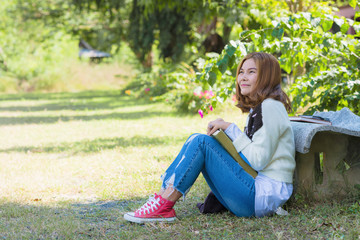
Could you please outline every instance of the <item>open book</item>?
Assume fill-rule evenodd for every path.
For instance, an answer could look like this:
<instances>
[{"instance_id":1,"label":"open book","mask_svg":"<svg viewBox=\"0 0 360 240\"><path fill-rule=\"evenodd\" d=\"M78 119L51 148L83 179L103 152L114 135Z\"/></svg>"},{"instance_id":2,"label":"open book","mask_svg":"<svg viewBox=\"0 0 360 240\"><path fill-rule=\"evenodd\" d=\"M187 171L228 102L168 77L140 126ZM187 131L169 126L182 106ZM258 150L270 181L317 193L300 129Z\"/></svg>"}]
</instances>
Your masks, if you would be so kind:
<instances>
[{"instance_id":1,"label":"open book","mask_svg":"<svg viewBox=\"0 0 360 240\"><path fill-rule=\"evenodd\" d=\"M331 121L328 119L317 116L299 115L301 116L291 116L289 117L290 121L303 122L319 124L328 125L332 125Z\"/></svg>"},{"instance_id":2,"label":"open book","mask_svg":"<svg viewBox=\"0 0 360 240\"><path fill-rule=\"evenodd\" d=\"M242 168L254 178L257 176L257 172L246 163L239 154L236 149L231 140L226 134L225 132L220 129L215 132L212 135L224 148L239 164Z\"/></svg>"}]
</instances>

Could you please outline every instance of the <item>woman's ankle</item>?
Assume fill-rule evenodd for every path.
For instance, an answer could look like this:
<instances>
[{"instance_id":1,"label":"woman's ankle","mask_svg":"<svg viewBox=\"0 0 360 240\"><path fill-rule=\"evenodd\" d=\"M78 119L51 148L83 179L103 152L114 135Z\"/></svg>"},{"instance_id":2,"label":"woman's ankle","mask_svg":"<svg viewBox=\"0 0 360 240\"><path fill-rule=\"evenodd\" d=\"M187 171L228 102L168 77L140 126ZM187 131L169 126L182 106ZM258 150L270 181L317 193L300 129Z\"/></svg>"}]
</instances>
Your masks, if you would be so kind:
<instances>
[{"instance_id":1,"label":"woman's ankle","mask_svg":"<svg viewBox=\"0 0 360 240\"><path fill-rule=\"evenodd\" d=\"M174 202L175 202L183 195L180 192L171 186L168 187L164 190L162 194L158 194L161 195L164 199Z\"/></svg>"}]
</instances>

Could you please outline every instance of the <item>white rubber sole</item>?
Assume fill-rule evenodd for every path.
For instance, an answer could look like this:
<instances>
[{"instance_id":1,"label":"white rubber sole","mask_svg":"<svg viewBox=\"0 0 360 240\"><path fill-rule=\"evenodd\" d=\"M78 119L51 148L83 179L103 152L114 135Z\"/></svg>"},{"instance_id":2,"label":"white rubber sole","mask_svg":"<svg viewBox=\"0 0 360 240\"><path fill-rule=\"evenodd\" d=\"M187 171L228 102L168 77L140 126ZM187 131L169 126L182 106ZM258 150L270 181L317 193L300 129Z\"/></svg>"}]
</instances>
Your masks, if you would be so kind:
<instances>
[{"instance_id":1,"label":"white rubber sole","mask_svg":"<svg viewBox=\"0 0 360 240\"><path fill-rule=\"evenodd\" d=\"M141 224L143 223L150 222L172 222L176 220L176 217L168 218L143 218L135 217L133 212L129 212L125 214L124 215L124 219L126 219L128 221Z\"/></svg>"}]
</instances>

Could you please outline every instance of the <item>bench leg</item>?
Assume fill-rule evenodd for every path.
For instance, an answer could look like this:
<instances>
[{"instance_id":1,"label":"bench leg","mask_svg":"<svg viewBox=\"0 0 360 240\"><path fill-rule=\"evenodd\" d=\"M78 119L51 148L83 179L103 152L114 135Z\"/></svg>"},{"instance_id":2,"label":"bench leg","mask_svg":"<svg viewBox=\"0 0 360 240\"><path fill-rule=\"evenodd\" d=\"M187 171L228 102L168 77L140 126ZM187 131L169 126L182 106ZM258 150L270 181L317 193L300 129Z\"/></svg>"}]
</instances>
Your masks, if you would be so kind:
<instances>
[{"instance_id":1,"label":"bench leg","mask_svg":"<svg viewBox=\"0 0 360 240\"><path fill-rule=\"evenodd\" d=\"M344 160L347 154L348 140L348 136L327 132L320 132L314 136L309 153L304 154L296 153L296 158L295 185L296 191L308 197L320 199L324 197L344 195L346 193L347 185L347 180L344 176L345 171L341 168L344 166Z\"/></svg>"}]
</instances>

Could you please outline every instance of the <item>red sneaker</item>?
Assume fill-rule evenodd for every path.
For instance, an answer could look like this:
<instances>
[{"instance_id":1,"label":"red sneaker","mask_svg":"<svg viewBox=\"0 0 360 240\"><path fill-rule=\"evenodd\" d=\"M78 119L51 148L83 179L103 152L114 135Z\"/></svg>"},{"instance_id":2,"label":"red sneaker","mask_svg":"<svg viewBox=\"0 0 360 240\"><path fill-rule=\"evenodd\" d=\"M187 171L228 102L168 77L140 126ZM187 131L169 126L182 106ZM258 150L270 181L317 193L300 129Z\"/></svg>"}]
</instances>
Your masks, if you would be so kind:
<instances>
[{"instance_id":1,"label":"red sneaker","mask_svg":"<svg viewBox=\"0 0 360 240\"><path fill-rule=\"evenodd\" d=\"M124 214L124 218L129 221L137 223L154 222L171 222L176 220L176 214L173 208L175 202L170 201L155 193L155 195L151 195L146 203L140 208L134 212L131 212Z\"/></svg>"}]
</instances>

